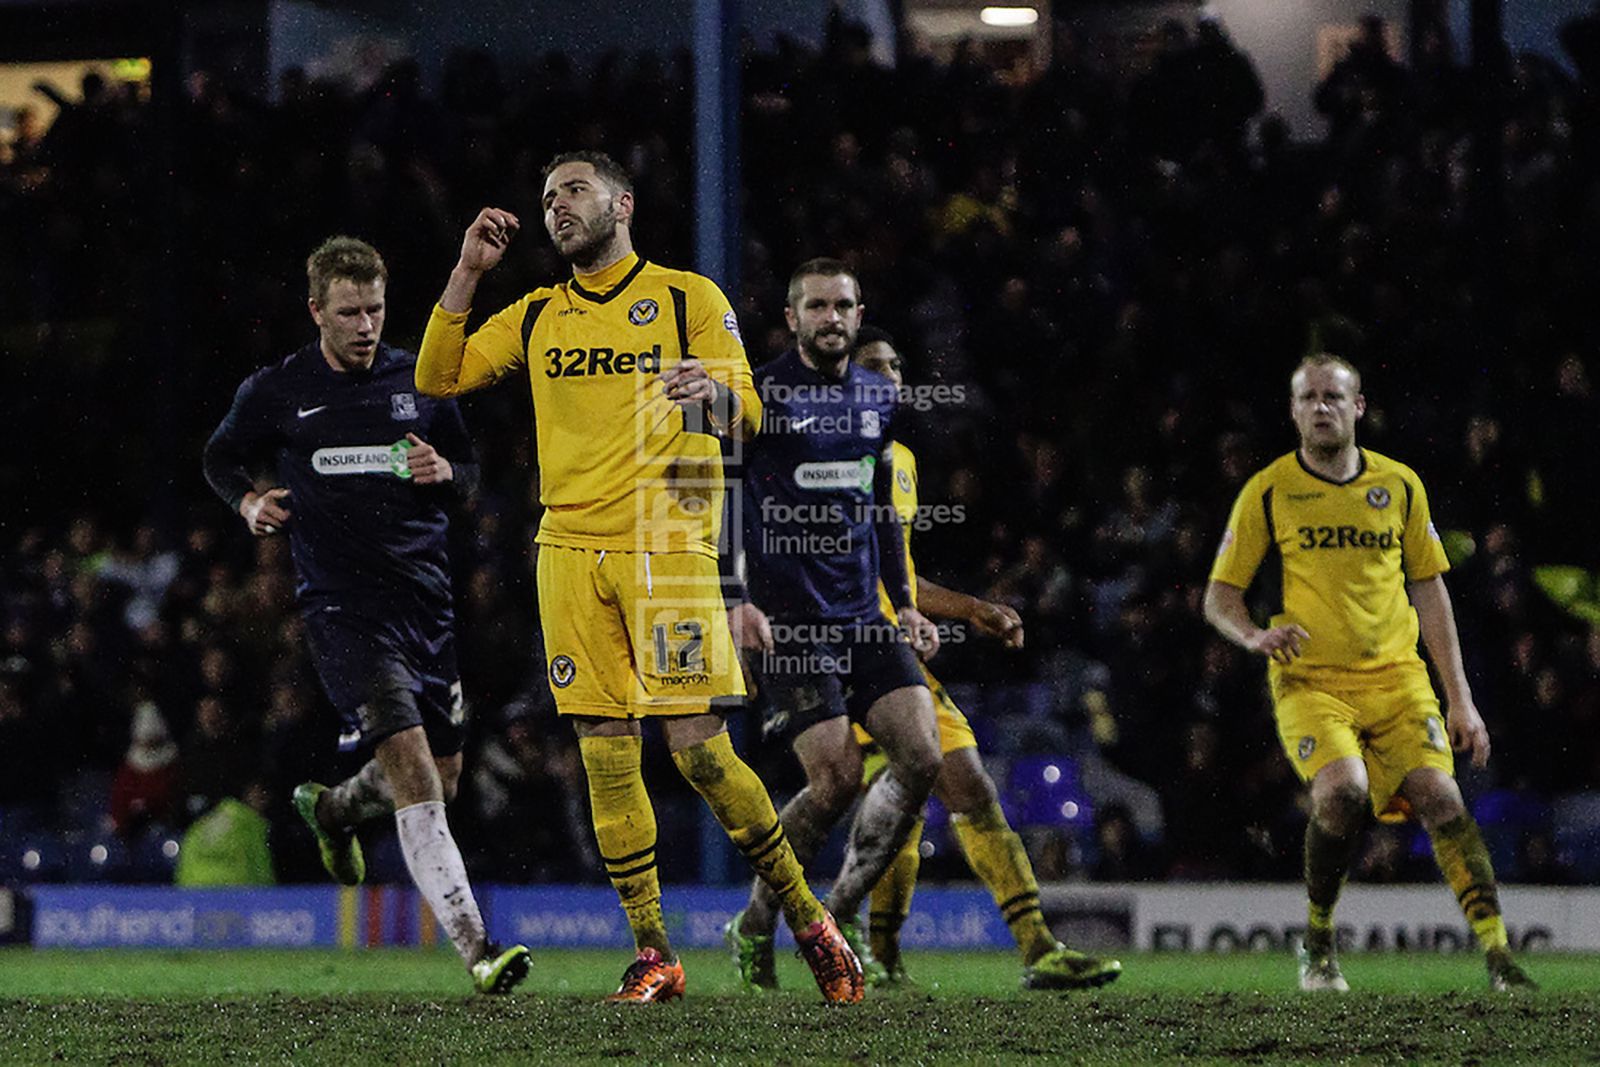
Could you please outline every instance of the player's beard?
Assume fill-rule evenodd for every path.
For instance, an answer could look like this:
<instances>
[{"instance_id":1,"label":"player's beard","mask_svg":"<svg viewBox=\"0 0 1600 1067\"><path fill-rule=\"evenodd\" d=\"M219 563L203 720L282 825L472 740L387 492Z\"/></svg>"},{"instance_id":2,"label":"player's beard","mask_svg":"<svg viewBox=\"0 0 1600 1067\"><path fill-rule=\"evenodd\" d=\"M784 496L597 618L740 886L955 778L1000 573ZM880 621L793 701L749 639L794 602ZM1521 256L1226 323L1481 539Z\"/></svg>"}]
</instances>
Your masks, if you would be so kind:
<instances>
[{"instance_id":1,"label":"player's beard","mask_svg":"<svg viewBox=\"0 0 1600 1067\"><path fill-rule=\"evenodd\" d=\"M839 350L835 351L821 347L818 342L820 337L827 335L821 330L800 336L798 342L800 349L814 366L832 369L842 366L847 360L854 347L854 337L849 329L841 328L836 333L843 337L845 342Z\"/></svg>"},{"instance_id":2,"label":"player's beard","mask_svg":"<svg viewBox=\"0 0 1600 1067\"><path fill-rule=\"evenodd\" d=\"M558 251L576 269L586 271L605 265L602 261L604 252L616 237L618 218L615 205L607 207L591 224L580 220L576 223L582 232L578 242L563 249L558 244Z\"/></svg>"}]
</instances>

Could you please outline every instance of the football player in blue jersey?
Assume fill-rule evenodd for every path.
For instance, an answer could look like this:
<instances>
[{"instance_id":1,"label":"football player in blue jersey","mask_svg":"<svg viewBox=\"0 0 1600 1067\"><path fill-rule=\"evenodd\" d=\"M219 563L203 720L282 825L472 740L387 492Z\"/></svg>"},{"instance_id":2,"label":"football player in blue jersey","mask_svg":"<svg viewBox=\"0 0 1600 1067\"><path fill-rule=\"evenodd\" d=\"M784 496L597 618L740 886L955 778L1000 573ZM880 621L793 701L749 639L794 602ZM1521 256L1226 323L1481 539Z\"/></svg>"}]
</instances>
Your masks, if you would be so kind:
<instances>
[{"instance_id":1,"label":"football player in blue jersey","mask_svg":"<svg viewBox=\"0 0 1600 1067\"><path fill-rule=\"evenodd\" d=\"M334 237L308 258L309 308L319 339L246 379L205 449L204 471L212 487L257 536L288 535L308 642L323 687L345 722L340 748L371 756L354 776L330 789L310 781L295 789L294 804L316 838L325 868L342 885L361 883L366 867L354 827L369 819L392 814L410 874L465 962L480 993L505 993L528 973L528 949L519 945L503 950L490 942L444 811L461 777L464 710L455 654L445 508L453 491L467 491L478 474L469 439L454 402L417 395L413 382L415 355L382 343L387 269L375 248L351 237ZM258 470L270 488L257 489Z\"/></svg>"},{"instance_id":2,"label":"football player in blue jersey","mask_svg":"<svg viewBox=\"0 0 1600 1067\"><path fill-rule=\"evenodd\" d=\"M735 639L753 660L753 672L766 701L768 735L788 736L808 783L780 812L783 829L803 863L810 860L859 794L863 758L851 730L852 721L864 725L879 742L889 764L861 799L844 862L826 903L865 967L870 959L857 917L863 900L912 831L939 771L940 753L933 703L916 656L931 657L938 649L938 630L916 610L912 599L898 515L893 506L892 446L898 391L893 381L850 360L863 311L858 281L846 263L820 258L801 265L790 279L786 317L798 346L754 373L764 412L761 434L745 449L738 492L748 588L729 609ZM758 882L745 909L726 928L746 989L770 988L775 982L762 966L775 924L775 900ZM900 621L896 628L879 611L879 577Z\"/></svg>"}]
</instances>

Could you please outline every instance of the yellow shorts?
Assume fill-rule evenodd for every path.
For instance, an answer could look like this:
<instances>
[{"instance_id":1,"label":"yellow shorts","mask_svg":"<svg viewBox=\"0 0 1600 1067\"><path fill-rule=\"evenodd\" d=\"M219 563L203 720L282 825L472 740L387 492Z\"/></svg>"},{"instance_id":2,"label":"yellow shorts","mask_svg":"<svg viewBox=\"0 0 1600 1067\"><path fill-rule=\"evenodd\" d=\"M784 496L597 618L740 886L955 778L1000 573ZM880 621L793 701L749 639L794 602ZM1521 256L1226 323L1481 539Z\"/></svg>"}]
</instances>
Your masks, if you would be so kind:
<instances>
[{"instance_id":1,"label":"yellow shorts","mask_svg":"<svg viewBox=\"0 0 1600 1067\"><path fill-rule=\"evenodd\" d=\"M966 748L976 748L977 742L969 722L941 683L927 670L926 666L920 666L935 704L941 755ZM871 781L886 762L874 739L860 724L852 724L856 740L866 750L863 781Z\"/></svg>"},{"instance_id":2,"label":"yellow shorts","mask_svg":"<svg viewBox=\"0 0 1600 1067\"><path fill-rule=\"evenodd\" d=\"M1407 773L1428 766L1453 775L1453 755L1439 703L1425 667L1420 662L1381 672L1379 677L1353 685L1275 675L1270 680L1280 741L1302 781L1310 782L1321 768L1337 758L1360 757L1366 765L1373 812L1384 822L1402 822L1409 809L1396 794Z\"/></svg>"},{"instance_id":3,"label":"yellow shorts","mask_svg":"<svg viewBox=\"0 0 1600 1067\"><path fill-rule=\"evenodd\" d=\"M746 690L730 634L716 559L692 553L641 553L539 545L537 560L537 586L549 682L560 714L614 718L691 715L705 712L713 698L743 696Z\"/></svg>"}]
</instances>

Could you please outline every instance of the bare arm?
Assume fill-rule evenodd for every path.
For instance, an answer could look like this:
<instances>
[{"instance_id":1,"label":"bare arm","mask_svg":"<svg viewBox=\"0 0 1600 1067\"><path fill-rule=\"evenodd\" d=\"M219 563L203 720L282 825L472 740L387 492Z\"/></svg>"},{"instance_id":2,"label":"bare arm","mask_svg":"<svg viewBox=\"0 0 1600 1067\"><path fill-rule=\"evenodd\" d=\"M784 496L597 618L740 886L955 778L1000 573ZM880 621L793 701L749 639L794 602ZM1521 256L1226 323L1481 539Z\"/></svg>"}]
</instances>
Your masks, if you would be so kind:
<instances>
[{"instance_id":1,"label":"bare arm","mask_svg":"<svg viewBox=\"0 0 1600 1067\"><path fill-rule=\"evenodd\" d=\"M457 265L452 271L439 303L444 310L454 313L468 312L479 281L483 274L497 266L520 224L516 216L502 209L483 208L465 233Z\"/></svg>"},{"instance_id":2,"label":"bare arm","mask_svg":"<svg viewBox=\"0 0 1600 1067\"><path fill-rule=\"evenodd\" d=\"M1409 583L1407 589L1408 596L1417 613L1421 636L1438 673L1444 690L1447 727L1455 750L1469 754L1475 767L1485 766L1490 752L1490 742L1486 728L1476 707L1465 673L1451 601L1442 574L1425 580Z\"/></svg>"},{"instance_id":3,"label":"bare arm","mask_svg":"<svg viewBox=\"0 0 1600 1067\"><path fill-rule=\"evenodd\" d=\"M467 349L466 317L482 275L497 266L519 226L515 216L500 209L484 208L465 232L460 255L426 327L415 370L415 382L419 391L430 396L457 396L492 382L500 368L469 357Z\"/></svg>"},{"instance_id":4,"label":"bare arm","mask_svg":"<svg viewBox=\"0 0 1600 1067\"><path fill-rule=\"evenodd\" d=\"M917 576L917 604L928 616L964 621L970 624L981 633L999 639L1009 648L1021 648L1024 640L1023 624L1017 612L1007 605L993 603L948 588Z\"/></svg>"},{"instance_id":5,"label":"bare arm","mask_svg":"<svg viewBox=\"0 0 1600 1067\"><path fill-rule=\"evenodd\" d=\"M1220 634L1235 644L1249 651L1268 656L1280 663L1288 663L1301 654L1301 644L1311 636L1303 627L1292 623L1265 629L1256 626L1250 616L1244 598L1244 590L1225 582L1213 580L1207 583L1202 610L1206 619Z\"/></svg>"}]
</instances>

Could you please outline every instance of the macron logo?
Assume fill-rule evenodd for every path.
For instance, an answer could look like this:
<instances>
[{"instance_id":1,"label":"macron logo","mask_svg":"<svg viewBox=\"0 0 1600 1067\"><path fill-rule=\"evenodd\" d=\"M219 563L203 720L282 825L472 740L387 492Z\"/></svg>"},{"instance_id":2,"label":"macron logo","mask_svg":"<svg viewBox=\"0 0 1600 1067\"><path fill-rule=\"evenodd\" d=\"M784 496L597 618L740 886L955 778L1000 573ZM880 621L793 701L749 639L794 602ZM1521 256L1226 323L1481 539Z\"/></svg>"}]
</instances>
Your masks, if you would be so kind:
<instances>
[{"instance_id":1,"label":"macron logo","mask_svg":"<svg viewBox=\"0 0 1600 1067\"><path fill-rule=\"evenodd\" d=\"M325 409L328 405L327 404L309 408L301 408L297 409L297 417L302 419L319 412Z\"/></svg>"}]
</instances>

